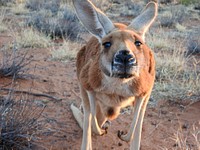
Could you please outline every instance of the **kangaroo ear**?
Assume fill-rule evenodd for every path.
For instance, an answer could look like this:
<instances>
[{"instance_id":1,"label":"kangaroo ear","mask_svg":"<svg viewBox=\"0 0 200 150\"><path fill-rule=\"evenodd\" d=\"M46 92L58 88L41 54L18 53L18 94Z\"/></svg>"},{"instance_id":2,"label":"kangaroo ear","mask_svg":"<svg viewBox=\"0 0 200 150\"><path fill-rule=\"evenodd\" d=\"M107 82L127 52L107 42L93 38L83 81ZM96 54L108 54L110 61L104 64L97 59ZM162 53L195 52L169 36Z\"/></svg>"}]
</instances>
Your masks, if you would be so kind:
<instances>
[{"instance_id":1,"label":"kangaroo ear","mask_svg":"<svg viewBox=\"0 0 200 150\"><path fill-rule=\"evenodd\" d=\"M101 11L97 8L88 0L73 0L73 5L74 3L75 10L79 19L89 32L95 36L100 40L112 30L115 28L113 24L109 18Z\"/></svg>"},{"instance_id":2,"label":"kangaroo ear","mask_svg":"<svg viewBox=\"0 0 200 150\"><path fill-rule=\"evenodd\" d=\"M129 28L131 28L135 30L140 34L141 34L144 41L145 38L145 34L146 32L154 21L157 15L158 8L158 4L154 2L149 2L141 14L134 19L128 27Z\"/></svg>"}]
</instances>

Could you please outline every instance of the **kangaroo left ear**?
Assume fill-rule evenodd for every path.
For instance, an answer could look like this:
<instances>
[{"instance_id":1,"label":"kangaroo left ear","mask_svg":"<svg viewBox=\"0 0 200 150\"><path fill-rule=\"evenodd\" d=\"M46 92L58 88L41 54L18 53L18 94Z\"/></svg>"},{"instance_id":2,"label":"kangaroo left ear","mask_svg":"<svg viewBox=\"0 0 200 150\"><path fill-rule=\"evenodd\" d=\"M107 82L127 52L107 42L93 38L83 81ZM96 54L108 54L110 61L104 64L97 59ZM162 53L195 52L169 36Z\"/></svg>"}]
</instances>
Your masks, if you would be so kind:
<instances>
[{"instance_id":1,"label":"kangaroo left ear","mask_svg":"<svg viewBox=\"0 0 200 150\"><path fill-rule=\"evenodd\" d=\"M158 4L154 2L149 2L141 14L134 19L128 27L129 28L133 29L137 31L142 37L144 41L145 39L145 34L151 25L154 21L157 15L158 8Z\"/></svg>"},{"instance_id":2,"label":"kangaroo left ear","mask_svg":"<svg viewBox=\"0 0 200 150\"><path fill-rule=\"evenodd\" d=\"M90 0L73 0L74 7L76 12L79 19L88 31L101 41L101 39L105 36L112 30L115 28L113 23L112 22L104 13L94 6Z\"/></svg>"}]
</instances>

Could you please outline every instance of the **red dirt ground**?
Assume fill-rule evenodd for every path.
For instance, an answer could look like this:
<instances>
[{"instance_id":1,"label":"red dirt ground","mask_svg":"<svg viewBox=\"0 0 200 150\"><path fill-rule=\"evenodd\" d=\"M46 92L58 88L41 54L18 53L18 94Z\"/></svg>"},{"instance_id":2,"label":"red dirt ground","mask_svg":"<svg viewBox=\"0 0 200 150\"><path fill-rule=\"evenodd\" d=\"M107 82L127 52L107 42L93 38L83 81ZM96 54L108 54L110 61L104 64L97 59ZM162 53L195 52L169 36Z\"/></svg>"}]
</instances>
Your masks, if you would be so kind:
<instances>
[{"instance_id":1,"label":"red dirt ground","mask_svg":"<svg viewBox=\"0 0 200 150\"><path fill-rule=\"evenodd\" d=\"M31 65L33 69L31 74L36 78L23 80L16 80L14 85L16 89L30 91L36 93L43 93L52 95L62 99L61 101L53 100L41 97L35 97L47 105L41 119L45 120L46 124L45 128L48 132L43 133L40 138L37 149L66 150L76 150L80 149L82 136L82 132L72 115L69 104L74 103L79 106L81 101L79 91L76 75L75 61L69 61L64 63L52 61L48 58L52 57L48 49L32 49L31 54L34 60ZM152 150L181 149L175 140L178 134L184 141L187 137L186 143L191 150L198 150L195 141L191 134L200 130L200 101L192 103L191 101L180 101L172 102L165 100L163 100L158 102L157 106L153 107L148 107L146 113L143 126L142 137L141 150ZM119 116L116 120L112 121L111 125L108 130L108 134L101 136L92 135L92 137L94 150L129 150L129 144L120 140L117 136L118 129L119 130L127 131L131 121L131 115L124 113ZM0 35L0 47L9 41L6 35ZM11 82L11 79L0 78L0 87L4 86ZM5 94L5 92L0 92L0 94ZM194 126L197 129L194 131ZM37 69L34 69L35 65Z\"/></svg>"}]
</instances>

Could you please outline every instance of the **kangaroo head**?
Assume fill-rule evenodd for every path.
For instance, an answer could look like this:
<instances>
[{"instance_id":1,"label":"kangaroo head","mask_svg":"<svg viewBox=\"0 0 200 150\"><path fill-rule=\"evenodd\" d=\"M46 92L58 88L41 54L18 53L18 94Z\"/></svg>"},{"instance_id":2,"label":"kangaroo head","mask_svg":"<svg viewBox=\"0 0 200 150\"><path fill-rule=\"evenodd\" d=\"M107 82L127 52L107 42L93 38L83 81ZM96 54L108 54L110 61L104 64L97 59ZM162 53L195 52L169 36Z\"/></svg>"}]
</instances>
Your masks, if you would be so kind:
<instances>
[{"instance_id":1,"label":"kangaroo head","mask_svg":"<svg viewBox=\"0 0 200 150\"><path fill-rule=\"evenodd\" d=\"M74 5L77 15L79 19L88 31L98 39L100 46L99 52L100 50L99 62L103 73L108 76L118 78L130 78L135 76L139 76L141 68L146 67L148 64L150 58L149 53L150 49L145 43L145 34L155 19L157 15L157 4L154 2L149 2L141 14L132 20L132 22L128 26L121 24L115 24L101 11L97 8L88 0L73 0Z\"/></svg>"}]
</instances>

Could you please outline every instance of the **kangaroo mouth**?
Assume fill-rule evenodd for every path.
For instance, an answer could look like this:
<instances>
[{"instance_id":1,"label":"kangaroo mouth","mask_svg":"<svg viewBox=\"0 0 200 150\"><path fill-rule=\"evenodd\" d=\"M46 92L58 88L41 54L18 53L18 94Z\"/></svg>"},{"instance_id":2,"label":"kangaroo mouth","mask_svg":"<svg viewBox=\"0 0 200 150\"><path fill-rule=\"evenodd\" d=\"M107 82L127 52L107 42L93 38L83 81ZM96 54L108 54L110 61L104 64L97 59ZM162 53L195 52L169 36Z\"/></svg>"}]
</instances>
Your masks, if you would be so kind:
<instances>
[{"instance_id":1,"label":"kangaroo mouth","mask_svg":"<svg viewBox=\"0 0 200 150\"><path fill-rule=\"evenodd\" d=\"M111 66L112 64L112 72L114 77L123 78L131 78L133 75L134 66L135 68L137 65L137 61L133 53L132 53L128 50L121 50L117 52L116 52L114 56L113 57L112 62Z\"/></svg>"},{"instance_id":2,"label":"kangaroo mouth","mask_svg":"<svg viewBox=\"0 0 200 150\"><path fill-rule=\"evenodd\" d=\"M138 72L138 70L137 63L119 63L115 61L114 62L114 58L113 60L110 64L109 62L105 63L107 61L101 61L100 67L101 65L101 70L106 76L111 77L117 78L124 79L132 78L133 76L137 76Z\"/></svg>"},{"instance_id":3,"label":"kangaroo mouth","mask_svg":"<svg viewBox=\"0 0 200 150\"><path fill-rule=\"evenodd\" d=\"M124 73L122 74L114 74L113 77L119 78L123 79L123 78L127 79L133 77L133 75L132 74Z\"/></svg>"},{"instance_id":4,"label":"kangaroo mouth","mask_svg":"<svg viewBox=\"0 0 200 150\"><path fill-rule=\"evenodd\" d=\"M133 67L131 66L115 65L117 64L112 63L112 76L118 78L130 78L134 76L133 71Z\"/></svg>"}]
</instances>

